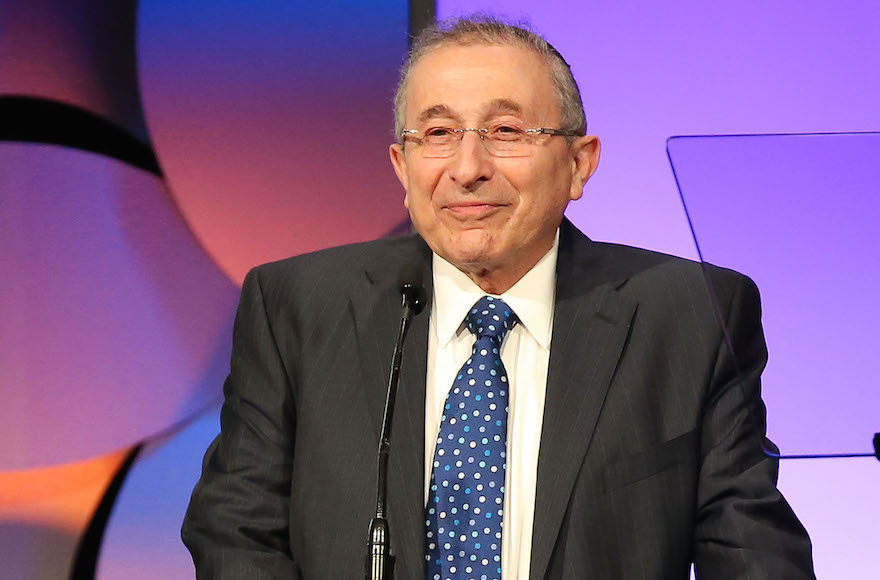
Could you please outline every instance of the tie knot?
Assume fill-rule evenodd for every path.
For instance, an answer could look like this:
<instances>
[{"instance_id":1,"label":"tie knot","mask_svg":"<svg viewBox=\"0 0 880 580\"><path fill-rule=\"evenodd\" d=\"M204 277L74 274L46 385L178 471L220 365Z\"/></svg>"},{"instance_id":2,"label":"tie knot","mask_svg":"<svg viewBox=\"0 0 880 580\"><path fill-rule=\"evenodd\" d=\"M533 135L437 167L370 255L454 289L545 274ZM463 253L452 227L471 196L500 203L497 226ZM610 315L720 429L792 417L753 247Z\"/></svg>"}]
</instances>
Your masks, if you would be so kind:
<instances>
[{"instance_id":1,"label":"tie knot","mask_svg":"<svg viewBox=\"0 0 880 580\"><path fill-rule=\"evenodd\" d=\"M480 339L485 336L492 338L500 345L508 331L514 327L518 320L511 308L502 300L488 296L484 296L474 304L465 319L468 329Z\"/></svg>"}]
</instances>

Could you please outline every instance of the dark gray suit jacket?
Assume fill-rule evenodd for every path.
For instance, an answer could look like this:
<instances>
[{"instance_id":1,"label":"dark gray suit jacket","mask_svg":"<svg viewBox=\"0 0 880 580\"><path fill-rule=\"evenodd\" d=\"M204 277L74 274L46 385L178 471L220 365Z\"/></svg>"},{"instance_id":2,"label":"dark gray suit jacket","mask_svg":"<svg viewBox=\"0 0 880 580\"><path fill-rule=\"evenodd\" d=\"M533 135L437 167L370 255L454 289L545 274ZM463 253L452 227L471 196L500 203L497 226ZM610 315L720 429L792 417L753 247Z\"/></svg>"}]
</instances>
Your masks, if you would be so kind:
<instances>
[{"instance_id":1,"label":"dark gray suit jacket","mask_svg":"<svg viewBox=\"0 0 880 580\"><path fill-rule=\"evenodd\" d=\"M557 292L538 475L530 579L685 579L692 560L701 579L813 579L810 541L776 487L777 463L763 456L758 443L765 431L759 377L766 360L757 290L749 279L733 272L629 247L591 242L566 221L562 226L557 272ZM221 417L222 431L209 449L181 532L202 579L362 579L368 523L375 506L375 457L390 358L399 319L398 271L404 262L422 265L431 296L430 250L418 235L326 250L255 268L245 281L235 326L233 354ZM398 580L424 578L424 417L428 311L416 318L408 338L394 422L390 461L389 516ZM736 359L730 354L702 270L718 295L718 313L726 322Z\"/></svg>"}]
</instances>

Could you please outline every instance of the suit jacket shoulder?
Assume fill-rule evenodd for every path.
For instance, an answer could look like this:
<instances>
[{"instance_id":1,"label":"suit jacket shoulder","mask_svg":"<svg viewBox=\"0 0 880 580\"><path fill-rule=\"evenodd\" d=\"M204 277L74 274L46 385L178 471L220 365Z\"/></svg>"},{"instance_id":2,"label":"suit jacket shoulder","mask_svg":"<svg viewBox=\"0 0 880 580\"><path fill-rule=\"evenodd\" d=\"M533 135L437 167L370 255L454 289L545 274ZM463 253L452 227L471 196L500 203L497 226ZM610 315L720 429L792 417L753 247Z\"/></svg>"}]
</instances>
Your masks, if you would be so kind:
<instances>
[{"instance_id":1,"label":"suit jacket shoulder","mask_svg":"<svg viewBox=\"0 0 880 580\"><path fill-rule=\"evenodd\" d=\"M408 262L420 262L430 258L430 250L417 234L340 246L320 250L260 265L254 268L250 274L259 278L264 292L271 296L281 293L285 300L296 300L303 297L307 300L332 300L337 293L349 290L365 274L378 278L395 277L401 265Z\"/></svg>"},{"instance_id":2,"label":"suit jacket shoulder","mask_svg":"<svg viewBox=\"0 0 880 580\"><path fill-rule=\"evenodd\" d=\"M598 286L604 285L644 305L664 305L678 312L689 304L691 308L709 306L710 310L701 313L711 315L714 308L711 303L716 299L724 312L736 293L744 291L757 302L758 296L757 289L750 278L734 270L650 250L624 245L590 240L566 220L562 226L558 272L558 297L581 296Z\"/></svg>"}]
</instances>

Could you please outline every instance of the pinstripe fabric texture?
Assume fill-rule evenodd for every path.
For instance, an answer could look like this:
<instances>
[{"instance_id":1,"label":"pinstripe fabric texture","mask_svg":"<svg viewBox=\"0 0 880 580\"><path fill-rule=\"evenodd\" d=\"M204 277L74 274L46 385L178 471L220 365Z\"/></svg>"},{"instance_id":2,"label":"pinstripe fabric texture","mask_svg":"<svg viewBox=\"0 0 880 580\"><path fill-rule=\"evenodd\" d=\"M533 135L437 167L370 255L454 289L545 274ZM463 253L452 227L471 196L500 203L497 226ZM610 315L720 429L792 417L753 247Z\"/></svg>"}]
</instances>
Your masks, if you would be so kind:
<instances>
[{"instance_id":1,"label":"pinstripe fabric texture","mask_svg":"<svg viewBox=\"0 0 880 580\"><path fill-rule=\"evenodd\" d=\"M757 291L750 280L733 272L633 248L591 242L567 222L562 225L557 273L557 295L539 460L530 580L628 579L632 580L686 579L691 560L702 579L800 580L814 578L808 536L776 488L777 464L762 455L757 443L765 429L759 377L766 361ZM375 454L391 348L395 339L399 302L395 279L402 263L422 264L426 281L430 281L430 250L415 236L333 249L263 266L249 274L242 291L220 435L208 450L182 534L196 561L199 578L227 580L276 578L314 580L362 577L367 526L375 503ZM424 577L424 404L428 318L424 313L415 319L405 348L401 387L394 418L389 473L389 518L397 578L415 579ZM725 345L705 279L714 287L736 356Z\"/></svg>"}]
</instances>

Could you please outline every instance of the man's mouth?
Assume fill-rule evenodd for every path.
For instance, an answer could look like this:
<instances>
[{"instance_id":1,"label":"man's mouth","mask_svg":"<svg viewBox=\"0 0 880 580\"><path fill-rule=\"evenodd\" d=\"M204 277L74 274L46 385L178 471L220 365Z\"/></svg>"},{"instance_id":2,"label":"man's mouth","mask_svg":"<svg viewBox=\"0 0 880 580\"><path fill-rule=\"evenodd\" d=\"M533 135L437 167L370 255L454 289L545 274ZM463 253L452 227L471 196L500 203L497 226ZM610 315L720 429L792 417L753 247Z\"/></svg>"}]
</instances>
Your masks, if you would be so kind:
<instances>
[{"instance_id":1,"label":"man's mouth","mask_svg":"<svg viewBox=\"0 0 880 580\"><path fill-rule=\"evenodd\" d=\"M482 217L489 214L503 206L500 204L496 204L480 202L460 202L458 203L450 203L444 207L457 216L466 217Z\"/></svg>"}]
</instances>

